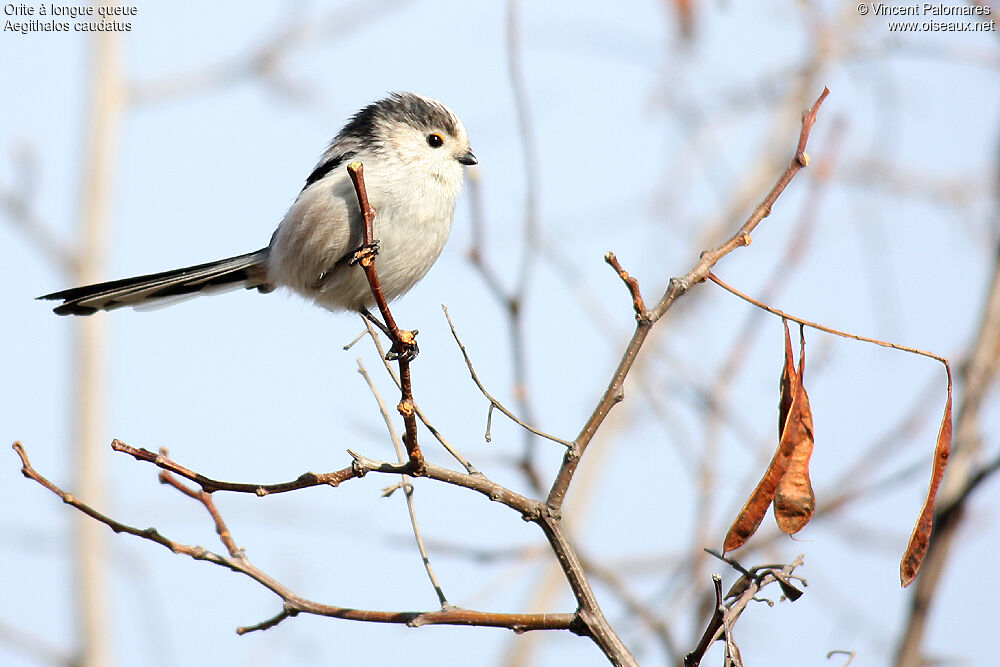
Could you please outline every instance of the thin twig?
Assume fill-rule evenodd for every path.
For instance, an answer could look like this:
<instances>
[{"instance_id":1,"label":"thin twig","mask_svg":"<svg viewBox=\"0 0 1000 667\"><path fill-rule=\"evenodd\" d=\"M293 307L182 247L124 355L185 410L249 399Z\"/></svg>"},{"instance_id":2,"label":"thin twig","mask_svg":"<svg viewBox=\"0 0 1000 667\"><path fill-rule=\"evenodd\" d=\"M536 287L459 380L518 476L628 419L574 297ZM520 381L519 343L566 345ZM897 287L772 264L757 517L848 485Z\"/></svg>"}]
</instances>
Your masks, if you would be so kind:
<instances>
[{"instance_id":1,"label":"thin twig","mask_svg":"<svg viewBox=\"0 0 1000 667\"><path fill-rule=\"evenodd\" d=\"M539 255L538 213L539 185L538 154L524 74L521 53L521 35L518 0L507 0L505 16L505 34L508 78L514 99L516 119L522 154L521 172L525 181L525 194L521 241L522 246L515 285L509 289L504 287L496 270L485 260L485 228L478 174L470 178L469 198L472 215L472 236L468 257L503 310L506 317L514 383L514 393L517 409L527 424L536 422L530 393L524 313L523 307L532 283L531 278ZM533 492L542 492L542 481L535 464L536 434L525 428L522 453L518 465Z\"/></svg>"},{"instance_id":2,"label":"thin twig","mask_svg":"<svg viewBox=\"0 0 1000 667\"><path fill-rule=\"evenodd\" d=\"M438 598L442 609L446 609L450 607L443 589L434 572L421 534L415 511L413 496L413 486L409 475L401 474L401 482L412 530L419 553L427 575ZM376 401L396 451L398 461L402 464L406 462L406 455L401 441L393 425L387 408L371 377L360 359L357 359L359 372L365 380Z\"/></svg>"},{"instance_id":3,"label":"thin twig","mask_svg":"<svg viewBox=\"0 0 1000 667\"><path fill-rule=\"evenodd\" d=\"M321 485L337 486L348 480L363 477L370 472L400 474L409 472L409 463L400 464L377 461L348 450L353 459L353 465L340 471L322 474L307 472L292 481L274 484L232 483L214 480L191 470L166 457L142 448L135 448L115 439L113 449L131 456L141 462L149 463L195 482L209 492L223 491L252 494L260 496ZM527 520L534 521L542 510L541 503L514 492L491 480L478 472L471 474L459 472L428 463L425 477L475 491L518 512Z\"/></svg>"},{"instance_id":4,"label":"thin twig","mask_svg":"<svg viewBox=\"0 0 1000 667\"><path fill-rule=\"evenodd\" d=\"M923 356L939 361L950 369L950 365L948 359L930 352L890 342L849 333L819 324L790 314L761 302L729 285L710 272L708 278L724 289L757 307L770 313L805 326L834 335L861 342L865 342L893 349Z\"/></svg>"},{"instance_id":5,"label":"thin twig","mask_svg":"<svg viewBox=\"0 0 1000 667\"><path fill-rule=\"evenodd\" d=\"M573 443L537 429L519 418L508 409L488 392L478 377L467 351L458 334L447 307L442 306L452 334L461 352L472 379L480 391L490 402L492 407L498 410L514 422L526 430L536 435L570 448Z\"/></svg>"},{"instance_id":6,"label":"thin twig","mask_svg":"<svg viewBox=\"0 0 1000 667\"><path fill-rule=\"evenodd\" d=\"M827 652L826 657L828 660L837 655L843 655L847 656L847 662L841 667L849 667L853 661L856 655L856 651L836 650L832 650Z\"/></svg>"},{"instance_id":7,"label":"thin twig","mask_svg":"<svg viewBox=\"0 0 1000 667\"><path fill-rule=\"evenodd\" d=\"M415 401L413 405L417 416L424 425L451 456L471 474L479 472L474 465L458 452L429 420ZM365 319L366 331L359 335L359 338L367 334L375 346L385 369L397 387L401 389L400 377L393 369L386 357L386 353L377 334L369 321Z\"/></svg>"},{"instance_id":8,"label":"thin twig","mask_svg":"<svg viewBox=\"0 0 1000 667\"><path fill-rule=\"evenodd\" d=\"M293 617L297 615L298 611L290 609L286 605L281 612L270 618L256 624L248 626L240 626L235 630L238 635L247 634L253 632L266 630L276 626L285 619Z\"/></svg>"},{"instance_id":9,"label":"thin twig","mask_svg":"<svg viewBox=\"0 0 1000 667\"><path fill-rule=\"evenodd\" d=\"M232 558L241 559L245 558L244 552L236 544L224 520L214 502L212 495L204 490L195 490L185 485L178 480L170 472L162 471L158 477L161 483L169 485L202 504L211 516L218 536ZM166 455L165 451L161 449L162 454Z\"/></svg>"},{"instance_id":10,"label":"thin twig","mask_svg":"<svg viewBox=\"0 0 1000 667\"><path fill-rule=\"evenodd\" d=\"M356 254L354 260L364 270L372 292L373 298L383 318L389 335L393 337L394 345L401 340L401 333L392 315L381 287L375 264L375 260L377 253L377 241L374 237L374 221L376 212L368 199L363 164L355 161L349 164L347 169L355 189L364 224L363 246Z\"/></svg>"},{"instance_id":11,"label":"thin twig","mask_svg":"<svg viewBox=\"0 0 1000 667\"><path fill-rule=\"evenodd\" d=\"M735 598L722 605L721 578L717 575L713 575L713 583L717 602L716 610L695 650L687 655L684 663L686 667L698 665L711 644L718 639L725 638L727 646L727 660L733 660L735 664L739 664L739 649L732 640L731 630L749 603L755 600L758 593L771 583L778 583L781 587L784 595L793 601L802 593L790 583L789 579L797 579L805 584L804 580L794 574L795 569L802 565L803 559L801 554L789 564L759 565L747 569L733 560L711 552L736 568L742 575L738 582L739 588L729 593L725 598Z\"/></svg>"},{"instance_id":12,"label":"thin twig","mask_svg":"<svg viewBox=\"0 0 1000 667\"><path fill-rule=\"evenodd\" d=\"M437 578L431 565L426 547L424 543L417 519L413 499L414 487L408 476L402 475L403 479L407 480L403 486L404 496L417 548L427 575L437 596L441 609L448 609L454 607L449 602L438 579Z\"/></svg>"},{"instance_id":13,"label":"thin twig","mask_svg":"<svg viewBox=\"0 0 1000 667\"><path fill-rule=\"evenodd\" d=\"M751 234L764 219L770 215L774 204L797 173L810 162L805 149L819 110L830 91L825 88L811 108L802 114L801 129L795 155L772 189L744 223L730 239L716 248L702 252L700 260L696 266L683 277L672 279L670 285L660 301L650 314L651 320L656 321L671 307L674 301L694 285L705 280L711 268L721 259L738 248L748 246L751 241Z\"/></svg>"},{"instance_id":14,"label":"thin twig","mask_svg":"<svg viewBox=\"0 0 1000 667\"><path fill-rule=\"evenodd\" d=\"M624 270L614 253L609 251L605 256L605 260L617 273L628 289L632 298L634 311L637 319L645 316L646 310L641 294L640 288L637 280Z\"/></svg>"},{"instance_id":15,"label":"thin twig","mask_svg":"<svg viewBox=\"0 0 1000 667\"><path fill-rule=\"evenodd\" d=\"M376 387L373 380L359 357L356 361L358 366L358 372L365 381L376 402L388 432L400 464L406 463L405 454L402 443L393 425L388 409Z\"/></svg>"}]
</instances>

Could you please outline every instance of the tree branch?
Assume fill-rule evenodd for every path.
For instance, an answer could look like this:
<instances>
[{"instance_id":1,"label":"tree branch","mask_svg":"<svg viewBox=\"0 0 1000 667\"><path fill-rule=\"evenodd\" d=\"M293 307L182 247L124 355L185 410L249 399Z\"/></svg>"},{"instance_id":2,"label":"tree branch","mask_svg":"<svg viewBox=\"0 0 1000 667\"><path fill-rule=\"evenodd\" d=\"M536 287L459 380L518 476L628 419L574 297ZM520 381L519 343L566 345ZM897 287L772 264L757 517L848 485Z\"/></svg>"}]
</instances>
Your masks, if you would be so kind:
<instances>
[{"instance_id":1,"label":"tree branch","mask_svg":"<svg viewBox=\"0 0 1000 667\"><path fill-rule=\"evenodd\" d=\"M613 407L624 398L624 382L651 328L690 287L706 279L714 265L733 250L751 244L750 234L764 218L770 214L772 206L793 178L809 161L805 148L820 107L830 91L825 88L813 105L802 117L802 125L794 157L773 188L747 220L728 241L714 249L702 252L699 262L683 277L671 279L670 285L657 305L652 309L637 315L636 328L606 389L571 447L564 456L562 465L550 489L546 503L555 510L562 506L572 478L587 447ZM628 284L634 296L638 290L638 282ZM615 269L622 275L625 271L619 266Z\"/></svg>"},{"instance_id":2,"label":"tree branch","mask_svg":"<svg viewBox=\"0 0 1000 667\"><path fill-rule=\"evenodd\" d=\"M283 611L266 621L238 629L242 633L267 629L290 617L303 613L357 621L404 624L411 627L426 625L451 625L504 627L519 632L538 630L570 630L578 634L587 634L587 630L573 613L499 613L457 608L434 611L389 611L353 609L318 603L299 596L255 566L238 550L237 555L223 556L199 546L187 545L172 540L153 528L141 529L115 520L89 506L47 479L33 468L21 443L17 442L12 446L22 461L22 474L38 483L81 512L112 529L116 533L126 533L161 545L175 553L215 564L251 578L280 597L284 603ZM361 459L368 470L384 468L388 465ZM200 498L197 493L178 484L170 483L187 495ZM151 461L159 465L166 465L166 457ZM406 465L394 466L397 472L406 469Z\"/></svg>"},{"instance_id":3,"label":"tree branch","mask_svg":"<svg viewBox=\"0 0 1000 667\"><path fill-rule=\"evenodd\" d=\"M377 242L374 238L373 224L376 212L369 202L365 185L363 164L356 161L348 164L347 169L354 186L364 221L364 244L354 258L364 271L372 292L373 297L381 313L392 341L390 353L398 361L401 393L401 398L397 408L404 420L405 432L403 440L408 452L413 474L419 476L423 473L425 463L423 455L419 447L410 369L410 363L417 354L416 331L400 330L394 320L381 287L375 265Z\"/></svg>"}]
</instances>

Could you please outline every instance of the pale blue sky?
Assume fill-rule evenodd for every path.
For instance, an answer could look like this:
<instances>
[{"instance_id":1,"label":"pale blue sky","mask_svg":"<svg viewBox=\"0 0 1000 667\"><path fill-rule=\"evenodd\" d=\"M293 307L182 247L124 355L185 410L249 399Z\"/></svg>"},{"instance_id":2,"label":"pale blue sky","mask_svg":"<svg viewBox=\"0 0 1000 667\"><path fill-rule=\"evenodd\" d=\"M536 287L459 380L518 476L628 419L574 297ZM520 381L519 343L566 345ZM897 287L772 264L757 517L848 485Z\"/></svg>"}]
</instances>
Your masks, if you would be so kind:
<instances>
[{"instance_id":1,"label":"pale blue sky","mask_svg":"<svg viewBox=\"0 0 1000 667\"><path fill-rule=\"evenodd\" d=\"M999 51L995 33L890 35L883 19L857 17L854 4L827 3L806 20L799 4L703 6L694 44L681 46L664 2L521 4L523 63L538 150L539 223L546 256L536 265L525 305L530 383L539 428L567 437L575 435L611 374L632 324L628 296L601 256L613 249L652 301L693 265L709 233L735 229L781 170L765 170L743 205L730 209L733 192L772 150L789 157L798 135L797 111L778 116L778 102L832 91L809 147L815 163L833 158L838 174L814 199L811 169L799 176L745 248L716 267L725 280L756 294L775 270L802 215L816 219L804 262L791 273L775 306L831 325L960 358L972 334L997 236L995 192ZM525 196L523 159L504 47L504 3L434 2L354 3L327 34L311 19L316 36L280 61L280 72L306 94L296 101L253 76L196 94L131 108L122 123L107 277L121 277L210 260L262 247L331 136L354 110L394 89L439 97L462 117L477 153L491 262L508 286L516 279ZM118 311L104 317L110 331L107 436L150 449L166 445L179 462L225 480L271 482L344 467L349 447L379 459L393 457L379 413L356 368L360 355L389 402L395 397L370 347L341 350L360 330L354 317L325 313L292 296L236 293L151 312ZM585 552L624 569L635 558L660 564L632 582L632 591L659 608L667 608L664 574L690 544L696 483L687 464L706 444L698 387L711 383L750 310L709 285L693 290L661 324L642 360L643 386L632 385L583 465L570 518ZM134 539L112 535L114 639L120 665L236 664L497 664L516 637L501 630L378 626L299 616L268 632L237 638L233 628L277 613L277 598L246 580ZM885 665L908 597L897 585L898 559L926 488L921 474L856 508L835 524L818 524L773 548L767 558L787 560L804 551L809 589L800 602L752 610L738 630L748 664L824 664L828 649L858 650L854 665ZM379 499L380 490L397 480L369 478L340 487L267 498L218 496L231 528L254 562L307 597L346 607L430 610L437 603L413 548L402 498ZM420 329L421 355L414 368L417 400L441 430L487 474L523 492L525 483L506 463L521 451L521 433L498 415L489 446L483 443L487 403L473 386L438 306L447 304L481 377L496 396L514 404L505 315L465 256L471 236L468 196L459 202L450 246L426 279L393 309L401 324ZM34 210L66 241L74 237L89 49L82 34L24 35L0 33L0 185L17 186L17 155L34 155ZM3 265L0 442L23 440L39 471L68 485L70 321L32 298L69 285L3 217L0 226ZM811 334L808 383L818 432L812 477L823 491L933 385L926 418L913 438L902 439L875 479L930 457L943 399L943 373L932 361ZM20 476L13 452L0 457L0 624L38 634L63 650L72 647L68 507ZM154 83L239 57L303 18L326 15L321 3L197 3L142 4L123 43L129 80ZM768 319L731 390L733 427L724 429L711 515L718 537L763 468L773 434L781 323ZM989 665L988 579L1000 532L988 508L1000 499L990 483L977 496L935 609L928 649L973 665ZM539 531L508 511L457 489L419 482L415 499L427 540L486 550L542 545ZM155 470L107 450L110 513L137 526L155 525L175 539L220 550L206 513L156 481ZM438 575L454 604L493 610L524 610L540 577L537 563L477 563L431 550ZM565 634L547 636L535 664L605 664L591 642ZM623 609L598 586L604 608L644 665L662 662L660 648L640 629L621 624ZM822 39L830 56L797 97L797 69ZM984 416L985 448L996 452L1000 414L994 392ZM686 650L691 626L690 602L673 622ZM561 451L541 442L540 464L550 477ZM37 665L0 641L0 663ZM954 206L930 186L947 180ZM667 406L655 417L645 391ZM428 456L446 461L426 437ZM565 592L555 611L574 608ZM819 15L835 27L821 34Z\"/></svg>"}]
</instances>

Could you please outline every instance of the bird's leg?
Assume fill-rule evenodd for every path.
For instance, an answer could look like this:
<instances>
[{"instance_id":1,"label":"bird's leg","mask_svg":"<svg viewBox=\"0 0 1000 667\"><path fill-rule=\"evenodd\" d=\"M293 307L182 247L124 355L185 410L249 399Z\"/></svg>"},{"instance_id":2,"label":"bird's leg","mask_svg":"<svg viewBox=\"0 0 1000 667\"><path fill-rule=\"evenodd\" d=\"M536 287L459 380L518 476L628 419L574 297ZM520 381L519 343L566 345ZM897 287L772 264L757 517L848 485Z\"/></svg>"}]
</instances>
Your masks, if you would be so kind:
<instances>
[{"instance_id":1,"label":"bird's leg","mask_svg":"<svg viewBox=\"0 0 1000 667\"><path fill-rule=\"evenodd\" d=\"M384 323L371 313L367 308L361 308L358 312L364 319L371 323L384 333L391 341L393 337L391 333Z\"/></svg>"}]
</instances>

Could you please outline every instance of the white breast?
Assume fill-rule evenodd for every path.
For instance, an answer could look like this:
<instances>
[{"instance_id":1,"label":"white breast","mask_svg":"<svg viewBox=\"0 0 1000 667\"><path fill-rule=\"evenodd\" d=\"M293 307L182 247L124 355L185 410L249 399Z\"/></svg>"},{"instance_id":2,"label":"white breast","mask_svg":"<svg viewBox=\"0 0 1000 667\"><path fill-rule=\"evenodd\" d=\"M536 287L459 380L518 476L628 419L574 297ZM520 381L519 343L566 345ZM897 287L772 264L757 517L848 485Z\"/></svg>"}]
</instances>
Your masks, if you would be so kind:
<instances>
[{"instance_id":1,"label":"white breast","mask_svg":"<svg viewBox=\"0 0 1000 667\"><path fill-rule=\"evenodd\" d=\"M294 202L272 238L268 263L268 279L273 285L286 287L330 310L356 310L374 304L363 270L342 260L363 244L363 224L355 191L344 165L307 188ZM414 173L404 166L370 163L365 165L365 179L370 201L376 210L375 237L380 243L376 266L385 297L390 300L404 294L424 276L439 256L448 238L463 174L460 166L446 176ZM387 173L396 174L396 178L386 178Z\"/></svg>"}]
</instances>

